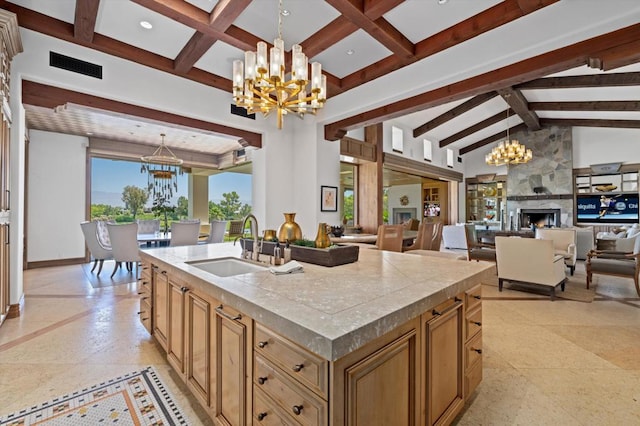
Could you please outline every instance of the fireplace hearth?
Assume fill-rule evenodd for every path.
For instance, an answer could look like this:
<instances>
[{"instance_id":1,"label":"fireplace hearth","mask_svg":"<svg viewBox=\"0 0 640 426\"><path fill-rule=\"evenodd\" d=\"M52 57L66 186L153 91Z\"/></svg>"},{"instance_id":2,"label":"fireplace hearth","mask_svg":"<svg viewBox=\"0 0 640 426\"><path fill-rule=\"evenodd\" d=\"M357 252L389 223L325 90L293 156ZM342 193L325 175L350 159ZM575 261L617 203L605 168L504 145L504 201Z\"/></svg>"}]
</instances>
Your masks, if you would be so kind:
<instances>
[{"instance_id":1,"label":"fireplace hearth","mask_svg":"<svg viewBox=\"0 0 640 426\"><path fill-rule=\"evenodd\" d=\"M520 228L531 228L534 223L538 227L546 227L548 228L561 226L561 209L520 209L519 220Z\"/></svg>"}]
</instances>

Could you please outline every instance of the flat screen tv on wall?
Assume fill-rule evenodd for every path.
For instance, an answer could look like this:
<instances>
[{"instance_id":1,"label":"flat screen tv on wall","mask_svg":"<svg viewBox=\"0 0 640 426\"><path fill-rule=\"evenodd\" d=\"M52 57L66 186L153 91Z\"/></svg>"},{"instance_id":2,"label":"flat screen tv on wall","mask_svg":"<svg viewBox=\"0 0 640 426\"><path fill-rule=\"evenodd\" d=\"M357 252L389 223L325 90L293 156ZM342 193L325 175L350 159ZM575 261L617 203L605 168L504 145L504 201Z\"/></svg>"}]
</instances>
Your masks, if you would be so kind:
<instances>
[{"instance_id":1,"label":"flat screen tv on wall","mask_svg":"<svg viewBox=\"0 0 640 426\"><path fill-rule=\"evenodd\" d=\"M577 195L576 211L577 213L577 222L602 223L638 223L639 219L639 211L638 207L639 197L637 193L628 193L624 194L610 194L596 195L592 194L588 195Z\"/></svg>"}]
</instances>

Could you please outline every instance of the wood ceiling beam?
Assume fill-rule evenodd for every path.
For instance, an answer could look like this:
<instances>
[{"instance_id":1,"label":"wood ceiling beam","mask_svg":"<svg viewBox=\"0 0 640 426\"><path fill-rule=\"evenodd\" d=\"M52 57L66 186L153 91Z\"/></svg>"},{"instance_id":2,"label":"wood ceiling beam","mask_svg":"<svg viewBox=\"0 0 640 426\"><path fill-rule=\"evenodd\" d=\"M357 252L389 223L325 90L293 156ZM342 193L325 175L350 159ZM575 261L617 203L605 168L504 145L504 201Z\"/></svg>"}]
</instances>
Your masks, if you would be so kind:
<instances>
[{"instance_id":1,"label":"wood ceiling beam","mask_svg":"<svg viewBox=\"0 0 640 426\"><path fill-rule=\"evenodd\" d=\"M442 148L464 138L473 134L483 129L506 119L507 110L503 110L505 111L500 112L465 129L455 134L440 141L439 145L441 149ZM509 108L509 114L513 113L513 109Z\"/></svg>"},{"instance_id":2,"label":"wood ceiling beam","mask_svg":"<svg viewBox=\"0 0 640 426\"><path fill-rule=\"evenodd\" d=\"M95 27L100 0L76 0L74 24L74 37L81 41L90 43L93 39L95 31Z\"/></svg>"},{"instance_id":3,"label":"wood ceiling beam","mask_svg":"<svg viewBox=\"0 0 640 426\"><path fill-rule=\"evenodd\" d=\"M640 128L640 120L627 120L605 119L554 119L542 118L540 121L543 126L555 126L578 127L600 127L623 128L631 128L635 129Z\"/></svg>"},{"instance_id":4,"label":"wood ceiling beam","mask_svg":"<svg viewBox=\"0 0 640 426\"><path fill-rule=\"evenodd\" d=\"M601 52L593 56L595 60L596 58L599 64L598 68L604 71L607 71L640 62L640 41L636 41L616 48Z\"/></svg>"},{"instance_id":5,"label":"wood ceiling beam","mask_svg":"<svg viewBox=\"0 0 640 426\"><path fill-rule=\"evenodd\" d=\"M196 62L211 48L218 38L197 31L191 38L174 60L174 68L180 72L186 72L193 67ZM216 31L225 32L245 9L251 2L251 0L219 0L209 16L209 26Z\"/></svg>"},{"instance_id":6,"label":"wood ceiling beam","mask_svg":"<svg viewBox=\"0 0 640 426\"><path fill-rule=\"evenodd\" d=\"M499 95L496 91L486 93L475 96L459 105L414 129L413 130L413 137L416 138L429 131L463 114Z\"/></svg>"},{"instance_id":7,"label":"wood ceiling beam","mask_svg":"<svg viewBox=\"0 0 640 426\"><path fill-rule=\"evenodd\" d=\"M601 51L631 42L635 40L640 40L640 23L545 53L445 86L387 105L383 106L325 125L325 140L336 140L345 135L346 131L409 114L446 103L494 90L516 85L525 81L584 65L591 53Z\"/></svg>"},{"instance_id":8,"label":"wood ceiling beam","mask_svg":"<svg viewBox=\"0 0 640 426\"><path fill-rule=\"evenodd\" d=\"M506 131L502 131L477 142L471 145L465 147L459 150L459 154L463 155L477 149L499 140L505 139ZM520 131L524 131L528 129L525 123L521 123L508 129L510 134L516 133Z\"/></svg>"},{"instance_id":9,"label":"wood ceiling beam","mask_svg":"<svg viewBox=\"0 0 640 426\"><path fill-rule=\"evenodd\" d=\"M69 90L34 82L27 80L22 81L22 99L23 103L30 105L53 109L59 106L70 103L132 116L208 131L222 135L235 137L239 139L240 144L253 146L258 148L262 147L262 138L261 134L210 122L161 111L127 103Z\"/></svg>"},{"instance_id":10,"label":"wood ceiling beam","mask_svg":"<svg viewBox=\"0 0 640 426\"><path fill-rule=\"evenodd\" d=\"M349 0L324 0L333 7L354 24L362 29L396 55L403 58L413 57L415 47L411 41L382 17L376 19L372 19L366 15L363 9L362 3L358 4Z\"/></svg>"},{"instance_id":11,"label":"wood ceiling beam","mask_svg":"<svg viewBox=\"0 0 640 426\"><path fill-rule=\"evenodd\" d=\"M522 12L522 13L527 14L532 12L538 9L543 2L539 0L517 0L518 7L519 7Z\"/></svg>"},{"instance_id":12,"label":"wood ceiling beam","mask_svg":"<svg viewBox=\"0 0 640 426\"><path fill-rule=\"evenodd\" d=\"M565 101L563 102L530 102L528 107L532 110L539 111L640 111L640 101Z\"/></svg>"},{"instance_id":13,"label":"wood ceiling beam","mask_svg":"<svg viewBox=\"0 0 640 426\"><path fill-rule=\"evenodd\" d=\"M341 93L373 80L405 66L440 52L492 30L526 15L522 10L517 0L506 0L430 37L416 43L414 55L409 59L390 56L384 59L344 77L342 81L340 91L336 93L330 93L330 95ZM528 13L533 12L557 2L558 0L539 0L537 8Z\"/></svg>"},{"instance_id":14,"label":"wood ceiling beam","mask_svg":"<svg viewBox=\"0 0 640 426\"><path fill-rule=\"evenodd\" d=\"M516 85L514 88L521 90L550 89L577 88L586 88L608 86L612 87L629 86L635 86L640 85L640 72L631 72L627 73L600 74L573 76L540 78Z\"/></svg>"},{"instance_id":15,"label":"wood ceiling beam","mask_svg":"<svg viewBox=\"0 0 640 426\"><path fill-rule=\"evenodd\" d=\"M381 17L389 11L393 9L401 4L405 2L405 0L364 0L363 5L363 10L365 15L371 19L375 20Z\"/></svg>"},{"instance_id":16,"label":"wood ceiling beam","mask_svg":"<svg viewBox=\"0 0 640 426\"><path fill-rule=\"evenodd\" d=\"M194 68L186 73L177 72L173 66L173 61L164 57L96 33L92 42L84 42L75 38L73 34L73 25L17 5L4 0L0 0L0 7L16 14L20 26L34 31L72 43L80 45L117 57L194 81L215 88L230 92L232 88L231 80Z\"/></svg>"},{"instance_id":17,"label":"wood ceiling beam","mask_svg":"<svg viewBox=\"0 0 640 426\"><path fill-rule=\"evenodd\" d=\"M540 128L539 118L535 112L530 110L528 106L528 101L520 91L511 87L500 89L497 91L511 108L531 130L539 130Z\"/></svg>"}]
</instances>

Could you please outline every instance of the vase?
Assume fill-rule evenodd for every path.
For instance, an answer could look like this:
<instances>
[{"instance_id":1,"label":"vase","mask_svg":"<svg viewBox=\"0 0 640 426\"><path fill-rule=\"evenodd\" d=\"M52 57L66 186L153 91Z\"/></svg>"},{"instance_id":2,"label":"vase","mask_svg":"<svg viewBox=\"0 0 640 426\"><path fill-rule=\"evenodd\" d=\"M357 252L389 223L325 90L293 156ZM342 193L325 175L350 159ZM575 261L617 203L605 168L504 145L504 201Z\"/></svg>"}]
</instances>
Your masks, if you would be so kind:
<instances>
[{"instance_id":1,"label":"vase","mask_svg":"<svg viewBox=\"0 0 640 426\"><path fill-rule=\"evenodd\" d=\"M328 248L331 244L330 238L327 231L327 223L319 223L318 228L317 234L315 240L315 248Z\"/></svg>"},{"instance_id":2,"label":"vase","mask_svg":"<svg viewBox=\"0 0 640 426\"><path fill-rule=\"evenodd\" d=\"M296 213L284 213L285 218L285 222L278 228L277 234L279 242L284 242L288 241L291 242L302 239L302 231L299 225L294 221Z\"/></svg>"}]
</instances>

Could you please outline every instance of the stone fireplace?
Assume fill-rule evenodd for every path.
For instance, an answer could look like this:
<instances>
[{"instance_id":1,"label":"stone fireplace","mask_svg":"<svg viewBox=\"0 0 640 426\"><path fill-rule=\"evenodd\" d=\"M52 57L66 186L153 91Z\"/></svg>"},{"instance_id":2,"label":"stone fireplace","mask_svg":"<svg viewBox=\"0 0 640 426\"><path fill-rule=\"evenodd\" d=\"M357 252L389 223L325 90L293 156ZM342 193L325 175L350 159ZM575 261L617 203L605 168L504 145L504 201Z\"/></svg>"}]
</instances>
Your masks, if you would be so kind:
<instances>
[{"instance_id":1,"label":"stone fireplace","mask_svg":"<svg viewBox=\"0 0 640 426\"><path fill-rule=\"evenodd\" d=\"M533 159L527 163L509 167L507 175L507 216L506 229L511 230L525 229L530 228L532 220L540 217L531 218L521 212L533 211L533 215L540 214L546 226L552 227L567 226L572 226L574 214L573 186L572 132L570 127L550 126L537 131L527 131L519 132L513 136L533 151Z\"/></svg>"},{"instance_id":2,"label":"stone fireplace","mask_svg":"<svg viewBox=\"0 0 640 426\"><path fill-rule=\"evenodd\" d=\"M393 208L392 210L393 224L401 224L412 218L415 219L417 218L417 208Z\"/></svg>"}]
</instances>

